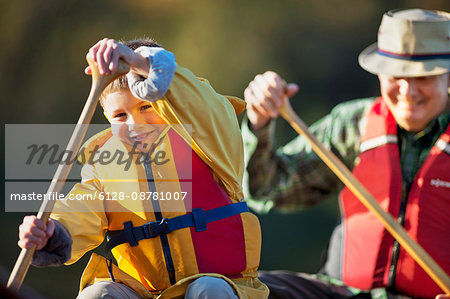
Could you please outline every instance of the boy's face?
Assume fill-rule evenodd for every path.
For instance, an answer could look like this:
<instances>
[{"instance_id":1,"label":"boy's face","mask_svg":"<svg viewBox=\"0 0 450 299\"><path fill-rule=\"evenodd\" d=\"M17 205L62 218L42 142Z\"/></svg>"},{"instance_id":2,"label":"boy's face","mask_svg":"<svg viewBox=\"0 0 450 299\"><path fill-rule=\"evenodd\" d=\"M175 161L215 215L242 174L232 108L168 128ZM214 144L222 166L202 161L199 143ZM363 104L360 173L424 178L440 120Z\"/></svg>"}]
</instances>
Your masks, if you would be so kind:
<instances>
[{"instance_id":1,"label":"boy's face","mask_svg":"<svg viewBox=\"0 0 450 299\"><path fill-rule=\"evenodd\" d=\"M167 125L163 119L156 113L149 102L138 99L133 96L129 90L122 90L107 95L103 102L104 111L110 121L113 135L117 137L123 142L135 147L142 152L148 152L152 145L157 139L162 131Z\"/></svg>"}]
</instances>

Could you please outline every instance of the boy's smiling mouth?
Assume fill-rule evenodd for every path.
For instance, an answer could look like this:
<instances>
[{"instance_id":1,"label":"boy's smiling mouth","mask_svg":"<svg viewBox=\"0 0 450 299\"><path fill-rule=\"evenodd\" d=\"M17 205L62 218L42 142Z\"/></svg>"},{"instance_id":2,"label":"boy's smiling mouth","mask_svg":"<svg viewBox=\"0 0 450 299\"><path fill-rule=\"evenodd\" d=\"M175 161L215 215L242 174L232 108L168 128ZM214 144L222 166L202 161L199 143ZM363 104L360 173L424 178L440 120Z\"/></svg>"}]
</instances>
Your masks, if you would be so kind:
<instances>
[{"instance_id":1,"label":"boy's smiling mouth","mask_svg":"<svg viewBox=\"0 0 450 299\"><path fill-rule=\"evenodd\" d=\"M155 132L154 131L153 129L152 131L144 133L136 133L134 132L130 133L129 137L132 141L136 142L140 142L144 141L149 138L151 134Z\"/></svg>"}]
</instances>

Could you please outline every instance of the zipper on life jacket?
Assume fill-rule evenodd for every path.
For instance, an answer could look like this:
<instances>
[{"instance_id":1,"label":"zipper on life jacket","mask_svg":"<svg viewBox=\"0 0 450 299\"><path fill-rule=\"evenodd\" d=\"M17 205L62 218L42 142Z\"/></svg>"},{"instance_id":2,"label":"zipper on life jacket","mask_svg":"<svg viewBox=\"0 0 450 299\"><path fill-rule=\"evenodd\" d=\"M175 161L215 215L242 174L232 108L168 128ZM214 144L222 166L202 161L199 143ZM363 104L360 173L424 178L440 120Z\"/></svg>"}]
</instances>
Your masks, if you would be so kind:
<instances>
[{"instance_id":1,"label":"zipper on life jacket","mask_svg":"<svg viewBox=\"0 0 450 299\"><path fill-rule=\"evenodd\" d=\"M170 247L167 236L166 234L162 234L160 237L161 242L165 260L170 282L172 285L176 283L175 277L175 273L173 261L170 250ZM149 190L151 192L157 192L154 181L153 172L152 174L151 164L144 162ZM152 200L153 208L156 221L161 221L163 218L160 209L159 200Z\"/></svg>"},{"instance_id":2,"label":"zipper on life jacket","mask_svg":"<svg viewBox=\"0 0 450 299\"><path fill-rule=\"evenodd\" d=\"M390 290L395 291L395 280L396 276L397 266L400 250L400 245L398 241L394 238L394 244L393 244L391 264L389 270L388 280L387 287ZM404 225L406 210L407 203L409 195L409 191L411 187L412 183L403 183L403 188L405 188L402 194L405 194L401 201L399 213L397 221L403 228Z\"/></svg>"}]
</instances>

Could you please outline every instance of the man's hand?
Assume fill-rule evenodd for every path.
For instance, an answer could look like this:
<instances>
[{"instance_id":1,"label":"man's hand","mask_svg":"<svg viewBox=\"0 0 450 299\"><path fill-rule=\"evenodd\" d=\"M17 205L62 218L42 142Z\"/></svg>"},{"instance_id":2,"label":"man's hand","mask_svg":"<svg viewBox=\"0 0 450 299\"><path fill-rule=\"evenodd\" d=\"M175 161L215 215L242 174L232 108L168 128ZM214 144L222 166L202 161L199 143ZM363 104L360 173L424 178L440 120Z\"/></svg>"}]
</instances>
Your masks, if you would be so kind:
<instances>
[{"instance_id":1,"label":"man's hand","mask_svg":"<svg viewBox=\"0 0 450 299\"><path fill-rule=\"evenodd\" d=\"M251 128L256 130L265 126L270 120L272 118L278 117L278 108L283 105L283 103L285 96L290 97L298 92L298 87L295 83L287 84L276 72L268 71L263 74L257 75L249 84L244 93L245 99L247 103L247 114Z\"/></svg>"},{"instance_id":2,"label":"man's hand","mask_svg":"<svg viewBox=\"0 0 450 299\"><path fill-rule=\"evenodd\" d=\"M18 243L19 247L28 249L33 247L36 243L37 246L36 249L39 250L45 247L49 238L53 235L55 228L55 223L50 218L46 225L39 219L35 216L25 216L23 222L19 227L19 239Z\"/></svg>"},{"instance_id":3,"label":"man's hand","mask_svg":"<svg viewBox=\"0 0 450 299\"><path fill-rule=\"evenodd\" d=\"M103 75L114 73L117 68L119 59L123 59L130 67L133 72L147 76L150 67L148 59L135 52L130 48L120 43L113 39L104 38L91 47L87 55L86 56L97 63L100 74ZM88 65L85 70L86 74L91 75L91 70Z\"/></svg>"}]
</instances>

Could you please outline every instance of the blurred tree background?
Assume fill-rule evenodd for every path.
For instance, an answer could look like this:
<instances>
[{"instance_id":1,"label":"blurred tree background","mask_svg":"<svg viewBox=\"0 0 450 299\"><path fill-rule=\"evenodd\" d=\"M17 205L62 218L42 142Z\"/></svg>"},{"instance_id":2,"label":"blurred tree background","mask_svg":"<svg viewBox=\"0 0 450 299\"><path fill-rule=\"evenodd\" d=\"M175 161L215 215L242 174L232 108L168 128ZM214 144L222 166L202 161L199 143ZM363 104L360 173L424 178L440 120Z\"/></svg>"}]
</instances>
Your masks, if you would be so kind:
<instances>
[{"instance_id":1,"label":"blurred tree background","mask_svg":"<svg viewBox=\"0 0 450 299\"><path fill-rule=\"evenodd\" d=\"M243 90L256 74L269 70L279 72L287 81L299 83L300 91L292 100L294 108L305 121L310 124L328 112L334 105L347 99L378 95L377 78L359 68L357 57L365 47L376 41L377 31L383 13L389 9L417 7L450 11L449 0L339 0L246 0L211 1L203 0L108 0L90 1L86 0L44 1L17 0L13 1L0 1L0 85L3 120L4 124L63 123L76 123L89 91L91 83L90 78L84 75L85 55L90 46L102 38L130 39L145 36L152 37L176 55L178 63L190 69L199 76L207 78L218 92L243 97ZM317 207L294 214L286 215L273 212L260 217L263 230L263 245L261 269L288 269L307 272L319 271L321 263L320 257L338 217L338 207L335 199L330 199ZM87 261L85 256L81 261L70 267L39 269L31 268L24 283L50 298L70 298L76 296L80 275ZM22 222L23 213L5 213L3 207L0 219L1 232L0 261L2 276L8 276L19 253L16 243L18 226ZM280 144L295 136L294 132L283 121L279 121L277 130ZM106 123L102 113L98 108L92 123Z\"/></svg>"}]
</instances>

